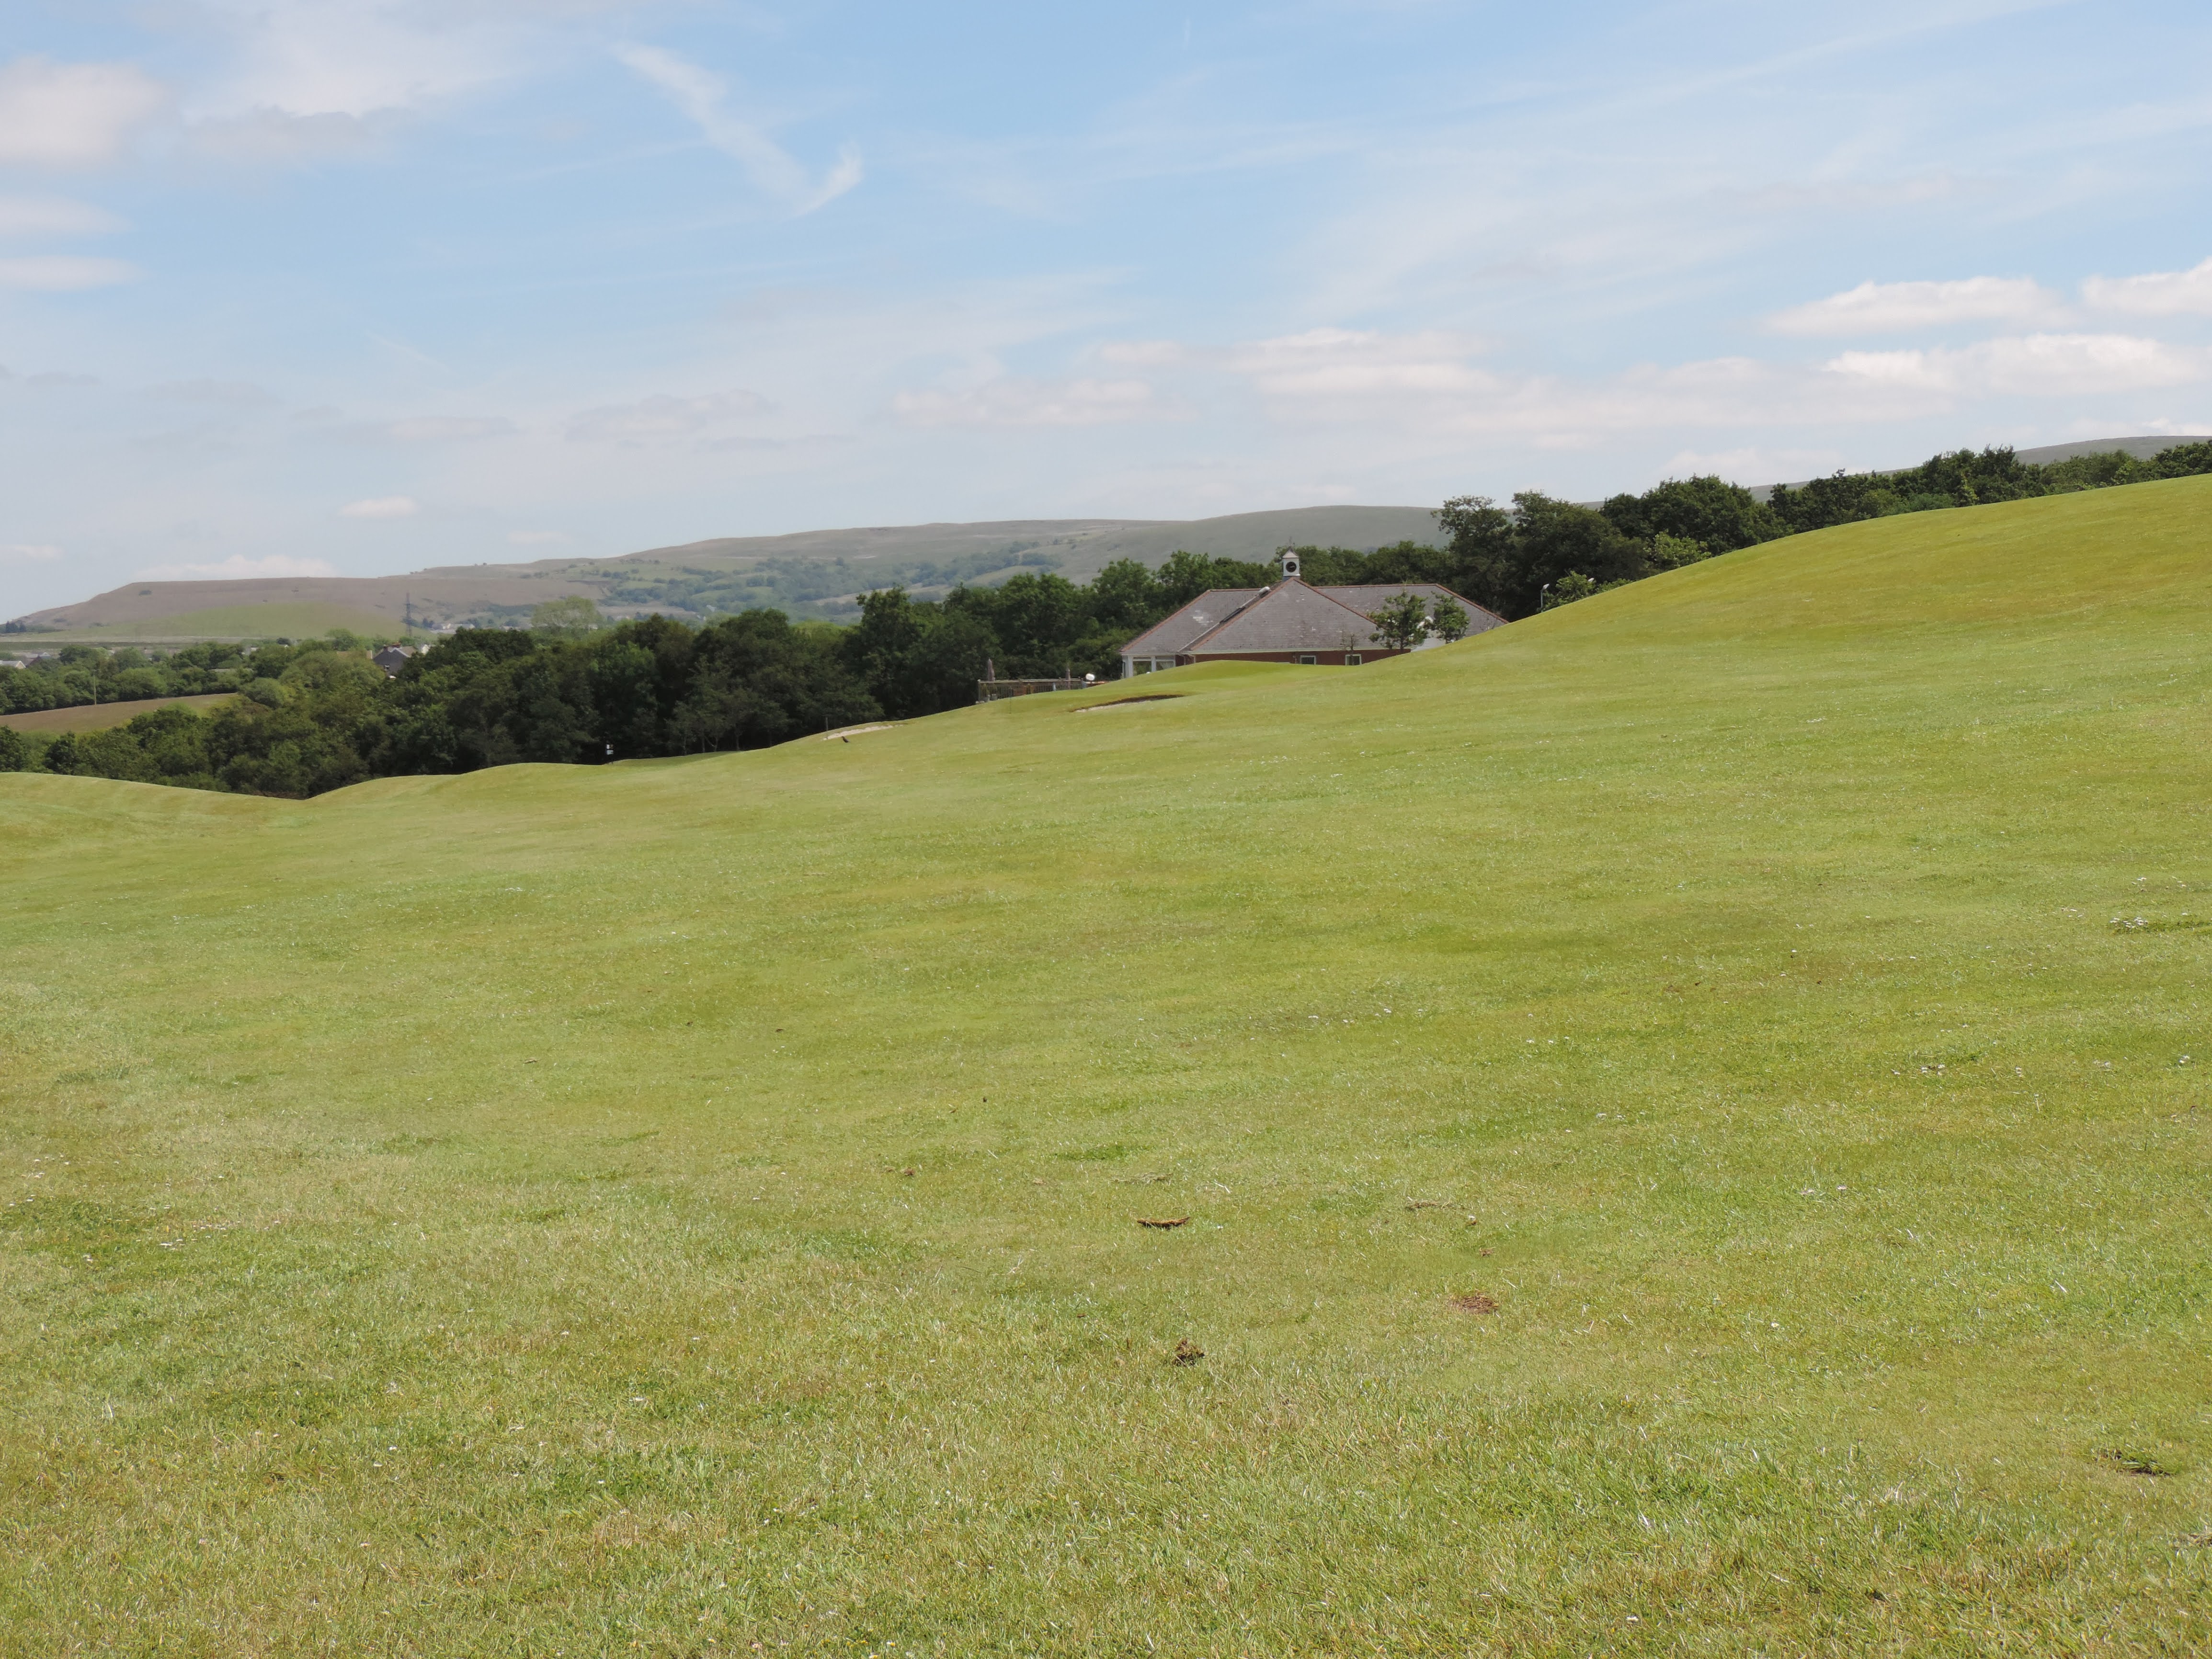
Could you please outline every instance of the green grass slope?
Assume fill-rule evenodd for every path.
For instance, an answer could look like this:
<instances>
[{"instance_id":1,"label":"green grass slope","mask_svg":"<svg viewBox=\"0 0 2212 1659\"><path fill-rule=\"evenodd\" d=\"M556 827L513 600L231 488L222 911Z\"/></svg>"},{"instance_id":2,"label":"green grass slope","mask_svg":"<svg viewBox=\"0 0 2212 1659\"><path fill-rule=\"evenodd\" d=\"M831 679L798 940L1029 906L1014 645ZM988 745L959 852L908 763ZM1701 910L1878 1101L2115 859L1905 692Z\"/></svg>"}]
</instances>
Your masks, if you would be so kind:
<instances>
[{"instance_id":1,"label":"green grass slope","mask_svg":"<svg viewBox=\"0 0 2212 1659\"><path fill-rule=\"evenodd\" d=\"M494 1654L2197 1653L2212 1647L2212 1420L2208 1420L2207 708L2212 479L1858 525L1710 562L1452 647L1351 672L1185 671L1145 683L1178 699L1079 714L1127 690L1022 699L836 741L697 761L386 781L297 805L46 776L0 776L0 1122L6 1146L0 1623L22 1652Z\"/></svg>"}]
</instances>

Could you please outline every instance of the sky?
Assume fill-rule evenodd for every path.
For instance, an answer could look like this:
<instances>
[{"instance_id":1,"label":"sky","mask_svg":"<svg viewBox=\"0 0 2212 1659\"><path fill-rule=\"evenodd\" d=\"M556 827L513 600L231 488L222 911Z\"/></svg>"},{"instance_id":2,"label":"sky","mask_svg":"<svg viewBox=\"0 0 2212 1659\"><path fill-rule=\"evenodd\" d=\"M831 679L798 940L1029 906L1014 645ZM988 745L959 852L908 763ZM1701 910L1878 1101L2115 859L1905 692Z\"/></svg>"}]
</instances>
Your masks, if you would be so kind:
<instances>
[{"instance_id":1,"label":"sky","mask_svg":"<svg viewBox=\"0 0 2212 1659\"><path fill-rule=\"evenodd\" d=\"M131 580L260 574L374 574L445 564L611 554L702 538L847 526L1040 517L1182 518L1322 503L1413 504L1535 489L1583 500L1705 471L1750 484L1916 461L1939 449L2212 428L2212 9L2198 4L1950 0L1510 3L1419 0L943 5L928 0L0 0L0 617L70 602Z\"/></svg>"}]
</instances>

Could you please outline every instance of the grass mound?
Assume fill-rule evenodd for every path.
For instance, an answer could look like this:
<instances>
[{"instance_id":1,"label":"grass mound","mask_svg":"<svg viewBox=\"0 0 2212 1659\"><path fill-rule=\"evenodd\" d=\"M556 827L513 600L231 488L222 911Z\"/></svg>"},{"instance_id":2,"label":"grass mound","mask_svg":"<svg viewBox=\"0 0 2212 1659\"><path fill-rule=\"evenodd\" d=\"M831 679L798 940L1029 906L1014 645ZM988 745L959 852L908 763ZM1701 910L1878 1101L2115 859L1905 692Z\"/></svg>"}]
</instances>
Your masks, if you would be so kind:
<instances>
[{"instance_id":1,"label":"grass mound","mask_svg":"<svg viewBox=\"0 0 2212 1659\"><path fill-rule=\"evenodd\" d=\"M990 1653L2201 1651L2212 1645L2203 1249L2212 1116L2204 1105L2206 535L2212 480L1849 526L1692 567L1449 648L1353 672L1180 670L1111 720L1071 717L1127 690L1039 696L744 757L382 781L301 805L44 776L0 776L0 1103L11 1160L0 1320L11 1410L0 1617L28 1651Z\"/></svg>"}]
</instances>

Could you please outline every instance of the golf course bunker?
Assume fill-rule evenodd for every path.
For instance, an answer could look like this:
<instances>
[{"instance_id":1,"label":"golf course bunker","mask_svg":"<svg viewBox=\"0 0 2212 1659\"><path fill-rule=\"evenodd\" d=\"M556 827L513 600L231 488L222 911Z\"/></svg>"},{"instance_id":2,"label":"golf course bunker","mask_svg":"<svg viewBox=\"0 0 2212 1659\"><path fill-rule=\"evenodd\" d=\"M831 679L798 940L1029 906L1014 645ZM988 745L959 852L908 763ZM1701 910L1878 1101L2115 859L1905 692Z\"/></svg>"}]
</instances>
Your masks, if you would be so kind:
<instances>
[{"instance_id":1,"label":"golf course bunker","mask_svg":"<svg viewBox=\"0 0 2212 1659\"><path fill-rule=\"evenodd\" d=\"M1071 711L1077 714L1084 714L1127 708L1141 704L1177 700L1188 695L1183 693L1168 693L1164 694L1151 694L1120 699L1109 702L1085 707Z\"/></svg>"}]
</instances>

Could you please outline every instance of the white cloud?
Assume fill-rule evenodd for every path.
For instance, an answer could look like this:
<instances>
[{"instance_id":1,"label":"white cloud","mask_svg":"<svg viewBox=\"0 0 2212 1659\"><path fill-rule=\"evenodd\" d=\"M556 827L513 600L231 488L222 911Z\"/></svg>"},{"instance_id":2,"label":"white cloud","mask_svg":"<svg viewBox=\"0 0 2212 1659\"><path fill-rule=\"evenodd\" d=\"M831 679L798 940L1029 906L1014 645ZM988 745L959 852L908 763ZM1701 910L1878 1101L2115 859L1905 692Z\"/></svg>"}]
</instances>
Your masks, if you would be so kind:
<instances>
[{"instance_id":1,"label":"white cloud","mask_svg":"<svg viewBox=\"0 0 2212 1659\"><path fill-rule=\"evenodd\" d=\"M1276 419L1317 428L1355 430L1425 450L1475 436L1513 436L1549 451L1589 447L1610 434L1896 421L1941 414L1971 398L2075 397L2187 385L2212 377L2212 354L2129 336L2054 333L2003 337L1959 349L1848 351L1820 366L1735 357L1637 366L1599 380L1494 372L1468 361L1480 342L1468 336L1319 329L1221 349L1181 348L1186 364L1223 370L1251 386ZM1729 453L1730 470L1792 466L1790 451ZM1155 343L1145 349L1154 362L1170 356Z\"/></svg>"},{"instance_id":2,"label":"white cloud","mask_svg":"<svg viewBox=\"0 0 2212 1659\"><path fill-rule=\"evenodd\" d=\"M2212 259L2208 259L2185 272L2153 273L2114 279L2091 277L2081 284L2084 301L2096 309L2140 316L2212 315Z\"/></svg>"},{"instance_id":3,"label":"white cloud","mask_svg":"<svg viewBox=\"0 0 2212 1659\"><path fill-rule=\"evenodd\" d=\"M1978 277L1947 282L1864 283L1846 291L1778 313L1766 320L1773 332L1793 336L1831 337L1892 333L1973 321L2029 322L2054 319L2063 310L2057 296L2030 278Z\"/></svg>"},{"instance_id":4,"label":"white cloud","mask_svg":"<svg viewBox=\"0 0 2212 1659\"><path fill-rule=\"evenodd\" d=\"M2042 334L1992 339L1965 349L1844 353L1825 366L1832 373L1859 383L1917 392L1979 395L2063 396L2148 389L2187 384L2204 379L2209 367L2204 354L2150 339L2121 335Z\"/></svg>"},{"instance_id":5,"label":"white cloud","mask_svg":"<svg viewBox=\"0 0 2212 1659\"><path fill-rule=\"evenodd\" d=\"M1261 340L1232 349L1225 361L1232 370L1249 376L1261 391L1274 397L1304 400L1394 396L1480 395L1501 386L1499 379L1469 367L1463 360L1480 344L1474 337L1437 331L1401 336L1322 327L1295 335Z\"/></svg>"},{"instance_id":6,"label":"white cloud","mask_svg":"<svg viewBox=\"0 0 2212 1659\"><path fill-rule=\"evenodd\" d=\"M119 156L135 131L165 109L169 95L158 81L127 64L59 64L42 58L26 56L0 68L0 162L57 167L92 167Z\"/></svg>"},{"instance_id":7,"label":"white cloud","mask_svg":"<svg viewBox=\"0 0 2212 1659\"><path fill-rule=\"evenodd\" d=\"M414 516L420 511L419 503L411 497L395 495L385 497L362 499L347 504L337 509L342 516L361 520L392 520Z\"/></svg>"},{"instance_id":8,"label":"white cloud","mask_svg":"<svg viewBox=\"0 0 2212 1659\"><path fill-rule=\"evenodd\" d=\"M62 549L52 544L15 544L0 546L0 556L13 561L46 562L58 560L62 556Z\"/></svg>"},{"instance_id":9,"label":"white cloud","mask_svg":"<svg viewBox=\"0 0 2212 1659\"><path fill-rule=\"evenodd\" d=\"M45 292L74 292L128 283L141 274L137 267L123 260L75 255L39 255L0 259L0 288Z\"/></svg>"},{"instance_id":10,"label":"white cloud","mask_svg":"<svg viewBox=\"0 0 2212 1659\"><path fill-rule=\"evenodd\" d=\"M817 183L805 167L757 126L726 108L727 88L721 78L662 49L635 46L619 48L616 56L633 70L658 87L699 128L711 143L738 163L757 189L785 203L796 214L810 213L860 183L864 170L859 152L849 145L842 149L837 162Z\"/></svg>"},{"instance_id":11,"label":"white cloud","mask_svg":"<svg viewBox=\"0 0 2212 1659\"><path fill-rule=\"evenodd\" d=\"M1156 401L1152 386L1141 380L1082 379L1048 381L1002 378L963 391L900 393L894 400L894 411L908 424L922 427L1012 428L1085 426L1139 420L1180 417L1182 411Z\"/></svg>"},{"instance_id":12,"label":"white cloud","mask_svg":"<svg viewBox=\"0 0 2212 1659\"><path fill-rule=\"evenodd\" d=\"M196 0L196 9L228 39L227 68L195 88L185 108L182 141L191 152L225 162L281 164L362 150L425 109L520 75L546 61L562 15L590 10L586 0L546 5L496 0L427 5L414 0Z\"/></svg>"},{"instance_id":13,"label":"white cloud","mask_svg":"<svg viewBox=\"0 0 2212 1659\"><path fill-rule=\"evenodd\" d=\"M217 562L168 564L149 567L134 573L131 580L177 580L333 576L338 573L327 561L280 556L251 558L239 554Z\"/></svg>"},{"instance_id":14,"label":"white cloud","mask_svg":"<svg viewBox=\"0 0 2212 1659\"><path fill-rule=\"evenodd\" d=\"M632 444L684 438L714 426L767 412L771 405L756 392L738 390L690 398L659 393L631 404L604 406L583 411L568 423L566 435L572 441Z\"/></svg>"},{"instance_id":15,"label":"white cloud","mask_svg":"<svg viewBox=\"0 0 2212 1659\"><path fill-rule=\"evenodd\" d=\"M265 112L292 117L365 117L455 94L510 72L521 49L514 30L483 17L481 8L449 5L434 9L384 0L205 0L208 12L226 27L233 43L233 68L203 94L195 114L219 118L246 118Z\"/></svg>"},{"instance_id":16,"label":"white cloud","mask_svg":"<svg viewBox=\"0 0 2212 1659\"><path fill-rule=\"evenodd\" d=\"M59 198L19 196L0 196L0 237L18 238L68 237L112 234L125 228L123 220L94 205Z\"/></svg>"}]
</instances>

